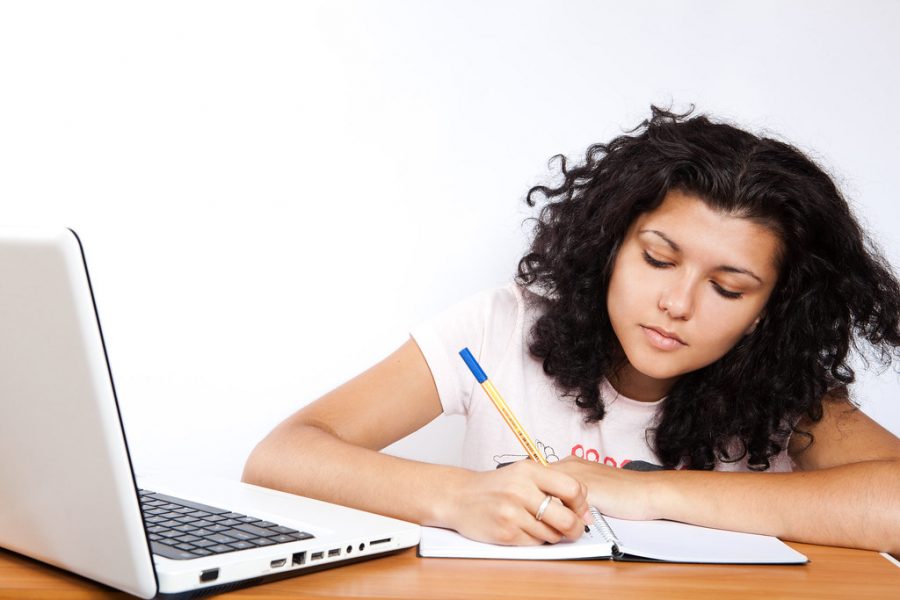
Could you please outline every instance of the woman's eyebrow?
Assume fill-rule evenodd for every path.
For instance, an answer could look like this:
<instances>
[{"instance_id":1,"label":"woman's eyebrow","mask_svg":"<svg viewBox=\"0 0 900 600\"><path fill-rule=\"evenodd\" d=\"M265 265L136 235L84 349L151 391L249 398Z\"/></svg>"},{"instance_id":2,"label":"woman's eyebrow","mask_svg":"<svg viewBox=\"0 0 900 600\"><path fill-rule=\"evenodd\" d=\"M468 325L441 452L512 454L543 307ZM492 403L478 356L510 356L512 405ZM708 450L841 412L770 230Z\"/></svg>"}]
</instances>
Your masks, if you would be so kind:
<instances>
[{"instance_id":1,"label":"woman's eyebrow","mask_svg":"<svg viewBox=\"0 0 900 600\"><path fill-rule=\"evenodd\" d=\"M744 274L749 276L757 280L760 284L764 284L763 283L762 279L749 270L726 265L723 265L716 267L715 271L722 271L732 273Z\"/></svg>"},{"instance_id":2,"label":"woman's eyebrow","mask_svg":"<svg viewBox=\"0 0 900 600\"><path fill-rule=\"evenodd\" d=\"M639 231L639 234L648 233L654 234L659 237L669 245L674 251L678 252L682 251L681 250L680 246L660 231L644 229Z\"/></svg>"},{"instance_id":3,"label":"woman's eyebrow","mask_svg":"<svg viewBox=\"0 0 900 600\"><path fill-rule=\"evenodd\" d=\"M727 265L720 265L714 269L716 270L730 273L745 274L755 279L761 284L763 284L763 280L750 270ZM676 252L681 252L680 246L663 233L659 231L655 230L644 229L639 231L638 234L649 233L654 234L660 238Z\"/></svg>"}]
</instances>

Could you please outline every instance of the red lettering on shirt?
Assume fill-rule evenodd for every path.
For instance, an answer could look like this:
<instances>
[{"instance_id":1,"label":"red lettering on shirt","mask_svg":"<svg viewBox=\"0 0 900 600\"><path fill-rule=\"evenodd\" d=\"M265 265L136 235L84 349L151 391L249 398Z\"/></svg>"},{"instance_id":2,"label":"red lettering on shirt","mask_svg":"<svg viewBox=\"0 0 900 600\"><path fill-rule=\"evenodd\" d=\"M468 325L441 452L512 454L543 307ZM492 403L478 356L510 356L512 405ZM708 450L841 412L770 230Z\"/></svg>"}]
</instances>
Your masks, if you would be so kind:
<instances>
[{"instance_id":1,"label":"red lettering on shirt","mask_svg":"<svg viewBox=\"0 0 900 600\"><path fill-rule=\"evenodd\" d=\"M618 462L614 457L608 456L602 457L597 449L591 448L585 449L582 444L575 444L571 450L571 455L593 462L601 463L616 468L621 468L630 463L632 459L624 459Z\"/></svg>"}]
</instances>

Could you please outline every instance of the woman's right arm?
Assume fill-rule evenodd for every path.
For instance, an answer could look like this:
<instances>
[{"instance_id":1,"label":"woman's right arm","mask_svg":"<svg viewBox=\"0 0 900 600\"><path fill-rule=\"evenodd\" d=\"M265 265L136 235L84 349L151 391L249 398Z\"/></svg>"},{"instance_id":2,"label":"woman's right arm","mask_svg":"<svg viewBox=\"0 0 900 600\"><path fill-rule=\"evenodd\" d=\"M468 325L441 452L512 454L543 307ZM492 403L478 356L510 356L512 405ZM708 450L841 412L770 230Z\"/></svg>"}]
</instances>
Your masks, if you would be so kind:
<instances>
[{"instance_id":1,"label":"woman's right arm","mask_svg":"<svg viewBox=\"0 0 900 600\"><path fill-rule=\"evenodd\" d=\"M570 476L526 461L496 471L479 473L454 467L417 462L380 453L381 449L426 425L443 411L431 373L417 345L411 338L383 361L286 419L255 447L245 465L243 481L414 522L454 529L473 539L509 544L529 544L558 541L562 536L575 540L583 530L582 516L587 510L585 486ZM563 501L551 503L540 522L533 516L547 493Z\"/></svg>"}]
</instances>

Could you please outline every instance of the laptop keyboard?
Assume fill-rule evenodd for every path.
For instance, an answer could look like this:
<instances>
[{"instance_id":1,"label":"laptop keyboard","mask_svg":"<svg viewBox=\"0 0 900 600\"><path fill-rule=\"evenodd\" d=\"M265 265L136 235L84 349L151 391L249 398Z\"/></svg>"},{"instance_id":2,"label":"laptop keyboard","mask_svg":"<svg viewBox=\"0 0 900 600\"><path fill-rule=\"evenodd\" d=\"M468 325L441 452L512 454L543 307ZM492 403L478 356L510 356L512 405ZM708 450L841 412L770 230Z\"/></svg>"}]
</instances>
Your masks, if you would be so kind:
<instances>
[{"instance_id":1,"label":"laptop keyboard","mask_svg":"<svg viewBox=\"0 0 900 600\"><path fill-rule=\"evenodd\" d=\"M151 547L153 553L170 559L184 560L264 546L268 546L313 538L312 534L300 531L242 514L146 490L139 490L141 508L144 515Z\"/></svg>"}]
</instances>

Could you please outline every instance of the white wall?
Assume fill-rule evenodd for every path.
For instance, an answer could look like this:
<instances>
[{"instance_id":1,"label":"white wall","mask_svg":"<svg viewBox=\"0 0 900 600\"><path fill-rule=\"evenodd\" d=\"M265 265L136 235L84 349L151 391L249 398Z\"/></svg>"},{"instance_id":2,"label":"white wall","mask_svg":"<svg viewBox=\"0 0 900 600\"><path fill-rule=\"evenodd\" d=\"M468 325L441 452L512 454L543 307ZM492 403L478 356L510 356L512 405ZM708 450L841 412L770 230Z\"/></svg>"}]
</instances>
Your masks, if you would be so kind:
<instances>
[{"instance_id":1,"label":"white wall","mask_svg":"<svg viewBox=\"0 0 900 600\"><path fill-rule=\"evenodd\" d=\"M893 2L655 2L385 1L368 2L21 2L0 4L0 203L4 225L59 223L74 227L84 239L133 454L141 470L198 464L210 471L236 477L251 446L283 417L375 362L401 343L412 325L479 288L507 281L523 248L524 192L547 176L546 161L555 152L574 154L643 120L651 103L690 104L753 128L777 132L816 155L835 174L895 266L900 264L898 139L900 4ZM866 379L859 392L869 413L900 434L900 379L895 371ZM441 422L395 447L400 453L452 461L457 455L461 422Z\"/></svg>"}]
</instances>

